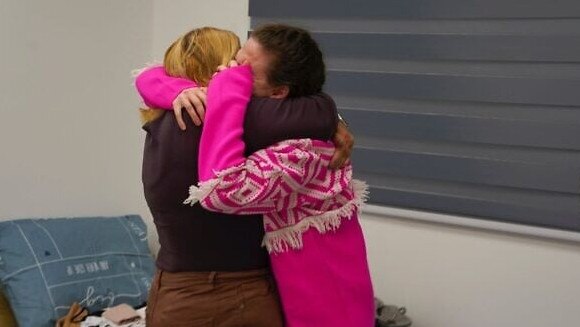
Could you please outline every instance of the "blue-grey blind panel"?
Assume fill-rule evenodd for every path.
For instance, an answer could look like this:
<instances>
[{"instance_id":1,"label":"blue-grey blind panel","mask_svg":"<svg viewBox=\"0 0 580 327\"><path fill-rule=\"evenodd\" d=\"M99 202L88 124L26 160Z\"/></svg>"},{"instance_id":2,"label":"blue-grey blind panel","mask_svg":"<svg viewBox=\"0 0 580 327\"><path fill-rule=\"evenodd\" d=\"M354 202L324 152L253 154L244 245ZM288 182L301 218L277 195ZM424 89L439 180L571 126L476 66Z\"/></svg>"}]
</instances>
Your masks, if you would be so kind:
<instances>
[{"instance_id":1,"label":"blue-grey blind panel","mask_svg":"<svg viewBox=\"0 0 580 327\"><path fill-rule=\"evenodd\" d=\"M515 120L499 116L481 117L475 117L447 114L420 113L400 111L367 110L363 116L356 108L342 107L341 114L349 119L349 125L356 130L365 130L365 135L382 138L407 139L419 140L424 139L443 142L457 142L520 146L550 148L568 150L580 150L580 139L578 135L578 124L572 121L562 122L554 122L531 120ZM540 153L539 157L543 159L556 157L553 150L545 153ZM572 153L571 156L580 161L580 155ZM488 133L491 129L495 133Z\"/></svg>"},{"instance_id":2,"label":"blue-grey blind panel","mask_svg":"<svg viewBox=\"0 0 580 327\"><path fill-rule=\"evenodd\" d=\"M333 17L349 18L358 17L377 19L424 18L447 18L451 19L464 18L552 18L575 17L580 16L580 10L577 6L577 0L423 0L367 0L363 1L335 0L250 0L250 17L314 17L318 18Z\"/></svg>"},{"instance_id":3,"label":"blue-grey blind panel","mask_svg":"<svg viewBox=\"0 0 580 327\"><path fill-rule=\"evenodd\" d=\"M555 62L580 62L580 35L496 35L433 34L359 33L342 33L317 33L315 37L323 47L335 57L365 58L419 60L462 60L485 61L510 61L521 62L532 61Z\"/></svg>"},{"instance_id":4,"label":"blue-grey blind panel","mask_svg":"<svg viewBox=\"0 0 580 327\"><path fill-rule=\"evenodd\" d=\"M572 106L580 104L580 79L540 78L519 77L507 76L500 77L480 75L476 76L454 75L426 73L384 72L377 71L367 72L330 69L328 73L327 92L353 96L376 97L393 97L414 99L453 100L486 102Z\"/></svg>"},{"instance_id":5,"label":"blue-grey blind panel","mask_svg":"<svg viewBox=\"0 0 580 327\"><path fill-rule=\"evenodd\" d=\"M570 179L577 171L577 167L564 163L557 165L553 163L529 162L520 160L515 156L503 155L491 152L475 156L467 156L460 151L446 151L445 147L430 146L421 148L407 145L391 149L388 144L381 146L357 149L353 159L356 163L356 168L364 172L437 180L496 186L501 186L542 191L550 191L580 195L577 179ZM435 153L427 152L431 149L438 149Z\"/></svg>"},{"instance_id":6,"label":"blue-grey blind panel","mask_svg":"<svg viewBox=\"0 0 580 327\"><path fill-rule=\"evenodd\" d=\"M393 206L446 213L471 215L475 212L481 217L496 221L530 224L537 226L575 230L580 230L580 222L577 213L580 208L577 197L571 195L549 194L538 192L530 192L506 188L499 188L474 186L467 184L461 184L437 182L427 183L423 180L416 180L398 177L365 173L358 176L363 179L380 181L384 186L372 186L370 191L378 202L387 202ZM502 214L498 215L499 210Z\"/></svg>"},{"instance_id":7,"label":"blue-grey blind panel","mask_svg":"<svg viewBox=\"0 0 580 327\"><path fill-rule=\"evenodd\" d=\"M249 0L253 26L272 21L298 25L311 30L324 51L328 70L325 91L333 96L356 138L353 161L357 178L366 180L371 186L370 202L375 204L479 217L485 219L580 231L580 1L450 0L378 0L355 3L345 0L293 1Z\"/></svg>"}]
</instances>

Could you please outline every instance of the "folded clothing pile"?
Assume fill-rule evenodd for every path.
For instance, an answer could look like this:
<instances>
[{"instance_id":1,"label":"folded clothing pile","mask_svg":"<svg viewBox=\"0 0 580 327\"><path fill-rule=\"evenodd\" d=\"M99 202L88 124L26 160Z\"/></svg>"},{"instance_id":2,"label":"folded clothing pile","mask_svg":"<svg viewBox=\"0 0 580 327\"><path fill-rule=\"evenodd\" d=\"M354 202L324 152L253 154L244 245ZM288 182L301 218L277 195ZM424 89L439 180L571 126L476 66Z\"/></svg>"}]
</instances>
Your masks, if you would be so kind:
<instances>
[{"instance_id":1,"label":"folded clothing pile","mask_svg":"<svg viewBox=\"0 0 580 327\"><path fill-rule=\"evenodd\" d=\"M88 316L81 322L80 327L145 327L145 313L146 307L142 307L136 310L126 304L121 304L114 307L106 309L100 316L94 315Z\"/></svg>"}]
</instances>

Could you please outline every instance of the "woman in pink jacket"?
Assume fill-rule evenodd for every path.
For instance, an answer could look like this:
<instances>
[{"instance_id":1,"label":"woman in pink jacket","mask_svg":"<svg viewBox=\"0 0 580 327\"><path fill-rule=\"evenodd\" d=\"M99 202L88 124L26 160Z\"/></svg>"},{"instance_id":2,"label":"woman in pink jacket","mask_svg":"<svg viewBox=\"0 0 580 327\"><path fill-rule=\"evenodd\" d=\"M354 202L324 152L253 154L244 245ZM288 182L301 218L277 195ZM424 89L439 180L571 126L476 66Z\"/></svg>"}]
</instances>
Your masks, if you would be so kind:
<instances>
[{"instance_id":1,"label":"woman in pink jacket","mask_svg":"<svg viewBox=\"0 0 580 327\"><path fill-rule=\"evenodd\" d=\"M348 165L336 171L328 168L334 147L331 143L306 139L284 141L246 157L243 133L245 110L252 94L253 71L247 64L222 71L211 80L208 88L206 113L199 151L199 184L190 187L190 197L183 202L191 205L198 201L208 210L237 214L264 214L265 237L263 242L270 254L272 268L279 290L287 327L317 326L371 327L374 323L373 295L363 235L358 219L358 212L366 194L366 184L352 179L352 167ZM141 94L152 91L140 89Z\"/></svg>"}]
</instances>

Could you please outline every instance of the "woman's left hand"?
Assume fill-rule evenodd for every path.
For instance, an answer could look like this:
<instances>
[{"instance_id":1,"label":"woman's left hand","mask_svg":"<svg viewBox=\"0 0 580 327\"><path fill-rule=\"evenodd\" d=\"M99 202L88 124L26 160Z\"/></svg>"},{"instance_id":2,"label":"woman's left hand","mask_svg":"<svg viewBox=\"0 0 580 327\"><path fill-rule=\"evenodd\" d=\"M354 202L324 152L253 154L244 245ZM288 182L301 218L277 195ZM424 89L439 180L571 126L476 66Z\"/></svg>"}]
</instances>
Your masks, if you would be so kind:
<instances>
[{"instance_id":1,"label":"woman's left hand","mask_svg":"<svg viewBox=\"0 0 580 327\"><path fill-rule=\"evenodd\" d=\"M239 66L238 62L234 60L232 60L226 65L221 65L217 67L216 71L213 75L212 77L216 75L218 73L229 68Z\"/></svg>"},{"instance_id":2,"label":"woman's left hand","mask_svg":"<svg viewBox=\"0 0 580 327\"><path fill-rule=\"evenodd\" d=\"M186 129L186 124L182 115L182 110L185 110L189 115L196 126L200 126L204 119L207 89L206 87L195 87L193 88L185 89L175 98L172 104L173 108L173 112L176 118L179 127L182 131Z\"/></svg>"},{"instance_id":3,"label":"woman's left hand","mask_svg":"<svg viewBox=\"0 0 580 327\"><path fill-rule=\"evenodd\" d=\"M344 122L339 121L336 133L333 137L333 142L336 148L329 165L330 169L337 169L342 168L349 163L354 145L354 136L348 129Z\"/></svg>"}]
</instances>

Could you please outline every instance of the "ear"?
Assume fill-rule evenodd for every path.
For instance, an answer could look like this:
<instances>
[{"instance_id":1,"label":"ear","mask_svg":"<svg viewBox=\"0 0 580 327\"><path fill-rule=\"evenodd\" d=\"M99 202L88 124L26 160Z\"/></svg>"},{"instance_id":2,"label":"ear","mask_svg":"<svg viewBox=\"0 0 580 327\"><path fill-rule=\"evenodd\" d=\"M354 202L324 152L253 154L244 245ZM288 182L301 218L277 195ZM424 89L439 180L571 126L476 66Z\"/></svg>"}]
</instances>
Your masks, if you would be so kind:
<instances>
[{"instance_id":1,"label":"ear","mask_svg":"<svg viewBox=\"0 0 580 327\"><path fill-rule=\"evenodd\" d=\"M287 97L289 93L289 86L285 85L281 86L273 87L272 94L268 97L278 99L282 99Z\"/></svg>"}]
</instances>

